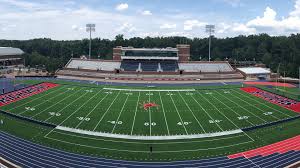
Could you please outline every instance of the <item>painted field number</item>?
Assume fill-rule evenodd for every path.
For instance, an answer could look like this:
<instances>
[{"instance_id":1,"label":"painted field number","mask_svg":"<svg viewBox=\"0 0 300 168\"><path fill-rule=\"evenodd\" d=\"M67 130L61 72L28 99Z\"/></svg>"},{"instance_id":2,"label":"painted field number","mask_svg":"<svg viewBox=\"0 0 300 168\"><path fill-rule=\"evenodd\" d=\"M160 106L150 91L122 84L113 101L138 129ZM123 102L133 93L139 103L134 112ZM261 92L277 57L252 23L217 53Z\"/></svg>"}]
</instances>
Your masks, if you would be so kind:
<instances>
[{"instance_id":1,"label":"painted field number","mask_svg":"<svg viewBox=\"0 0 300 168\"><path fill-rule=\"evenodd\" d=\"M151 124L149 122L145 122L144 124L145 126L149 126ZM152 121L151 126L156 126L156 124L157 123L153 122Z\"/></svg>"},{"instance_id":2,"label":"painted field number","mask_svg":"<svg viewBox=\"0 0 300 168\"><path fill-rule=\"evenodd\" d=\"M248 116L241 116L237 118L240 120L246 120L250 117Z\"/></svg>"},{"instance_id":3,"label":"painted field number","mask_svg":"<svg viewBox=\"0 0 300 168\"><path fill-rule=\"evenodd\" d=\"M192 123L193 122L178 122L177 125L188 125Z\"/></svg>"},{"instance_id":4,"label":"painted field number","mask_svg":"<svg viewBox=\"0 0 300 168\"><path fill-rule=\"evenodd\" d=\"M210 125L211 124L215 123L219 123L223 120L209 120Z\"/></svg>"},{"instance_id":5,"label":"painted field number","mask_svg":"<svg viewBox=\"0 0 300 168\"><path fill-rule=\"evenodd\" d=\"M272 115L274 113L270 112L264 112L266 113L262 113L267 116L268 115Z\"/></svg>"},{"instance_id":6,"label":"painted field number","mask_svg":"<svg viewBox=\"0 0 300 168\"><path fill-rule=\"evenodd\" d=\"M78 120L83 121L90 121L90 118L81 117L77 117Z\"/></svg>"}]
</instances>

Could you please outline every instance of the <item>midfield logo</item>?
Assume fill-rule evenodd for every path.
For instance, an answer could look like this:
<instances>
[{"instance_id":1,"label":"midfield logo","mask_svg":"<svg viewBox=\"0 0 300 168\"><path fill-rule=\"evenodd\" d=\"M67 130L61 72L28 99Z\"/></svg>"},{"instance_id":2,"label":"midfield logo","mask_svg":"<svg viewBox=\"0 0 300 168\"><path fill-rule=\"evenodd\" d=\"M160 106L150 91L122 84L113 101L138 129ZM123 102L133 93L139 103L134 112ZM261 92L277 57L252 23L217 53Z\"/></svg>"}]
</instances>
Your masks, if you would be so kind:
<instances>
[{"instance_id":1,"label":"midfield logo","mask_svg":"<svg viewBox=\"0 0 300 168\"><path fill-rule=\"evenodd\" d=\"M158 110L159 105L153 102L154 103L150 102L146 102L148 103L143 102L142 104L141 102L141 108L144 108L144 110L147 110L151 108L152 107L156 107Z\"/></svg>"}]
</instances>

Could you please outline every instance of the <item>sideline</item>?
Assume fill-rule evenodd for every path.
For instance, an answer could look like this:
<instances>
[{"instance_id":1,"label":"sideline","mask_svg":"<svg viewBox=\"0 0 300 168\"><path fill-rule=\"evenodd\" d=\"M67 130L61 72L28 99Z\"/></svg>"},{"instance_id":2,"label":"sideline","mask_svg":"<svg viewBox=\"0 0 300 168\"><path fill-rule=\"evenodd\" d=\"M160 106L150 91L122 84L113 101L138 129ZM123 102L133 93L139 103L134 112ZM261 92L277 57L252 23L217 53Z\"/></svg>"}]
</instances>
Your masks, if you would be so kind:
<instances>
[{"instance_id":1,"label":"sideline","mask_svg":"<svg viewBox=\"0 0 300 168\"><path fill-rule=\"evenodd\" d=\"M235 134L242 133L244 132L240 129L233 130L220 132L210 133L200 134L180 135L176 135L156 136L142 136L136 135L116 134L100 132L97 132L85 130L78 129L61 126L57 126L55 129L64 131L82 134L86 135L97 136L113 138L125 139L142 140L170 140L187 139L206 138L211 137L215 137Z\"/></svg>"}]
</instances>

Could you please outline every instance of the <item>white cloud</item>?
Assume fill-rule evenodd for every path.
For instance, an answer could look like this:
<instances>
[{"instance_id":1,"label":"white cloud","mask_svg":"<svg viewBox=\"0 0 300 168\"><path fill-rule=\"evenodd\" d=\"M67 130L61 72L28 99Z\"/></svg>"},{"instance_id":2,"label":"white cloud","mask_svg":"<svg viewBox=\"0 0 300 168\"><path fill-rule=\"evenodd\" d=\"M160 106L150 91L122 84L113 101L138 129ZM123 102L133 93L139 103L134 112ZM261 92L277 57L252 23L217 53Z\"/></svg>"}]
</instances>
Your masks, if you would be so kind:
<instances>
[{"instance_id":1,"label":"white cloud","mask_svg":"<svg viewBox=\"0 0 300 168\"><path fill-rule=\"evenodd\" d=\"M206 24L205 22L201 22L197 20L186 20L184 23L184 30L189 31L195 29L193 28L198 28L202 27Z\"/></svg>"},{"instance_id":2,"label":"white cloud","mask_svg":"<svg viewBox=\"0 0 300 168\"><path fill-rule=\"evenodd\" d=\"M267 7L264 12L263 18L259 16L254 19L249 21L247 24L247 26L262 27L275 27L279 26L279 22L277 21L276 20L276 15L277 15L276 11L275 11L269 7Z\"/></svg>"},{"instance_id":3,"label":"white cloud","mask_svg":"<svg viewBox=\"0 0 300 168\"><path fill-rule=\"evenodd\" d=\"M122 4L118 4L115 9L119 11L123 11L128 9L129 5L126 3L120 3Z\"/></svg>"},{"instance_id":4,"label":"white cloud","mask_svg":"<svg viewBox=\"0 0 300 168\"><path fill-rule=\"evenodd\" d=\"M148 10L143 11L141 13L142 15L146 15L147 16L152 15L152 12Z\"/></svg>"},{"instance_id":5,"label":"white cloud","mask_svg":"<svg viewBox=\"0 0 300 168\"><path fill-rule=\"evenodd\" d=\"M256 29L254 28L247 27L246 25L238 23L235 23L232 28L232 31L241 33L246 34L254 34L256 33Z\"/></svg>"},{"instance_id":6,"label":"white cloud","mask_svg":"<svg viewBox=\"0 0 300 168\"><path fill-rule=\"evenodd\" d=\"M116 32L123 33L131 33L137 30L133 25L134 24L129 23L125 22L127 23L123 23L120 27L116 29Z\"/></svg>"},{"instance_id":7,"label":"white cloud","mask_svg":"<svg viewBox=\"0 0 300 168\"><path fill-rule=\"evenodd\" d=\"M284 34L291 32L291 31L294 32L300 31L300 16L297 16L298 10L299 10L297 6L298 5L294 5L296 6L295 10L291 12L289 16L285 18L285 17L278 19L276 18L277 14L277 12L271 8L269 7L268 7L265 9L263 17L261 17L259 16L254 19L247 22L247 27L250 27L260 29L261 31L272 32L270 31L275 31L279 33ZM299 1L295 2L298 3L299 3Z\"/></svg>"},{"instance_id":8,"label":"white cloud","mask_svg":"<svg viewBox=\"0 0 300 168\"><path fill-rule=\"evenodd\" d=\"M77 25L72 25L72 30L78 31L77 30L79 29Z\"/></svg>"},{"instance_id":9,"label":"white cloud","mask_svg":"<svg viewBox=\"0 0 300 168\"><path fill-rule=\"evenodd\" d=\"M217 33L222 34L222 33L226 33L231 27L232 26L226 23L220 23L217 27Z\"/></svg>"},{"instance_id":10,"label":"white cloud","mask_svg":"<svg viewBox=\"0 0 300 168\"><path fill-rule=\"evenodd\" d=\"M291 13L290 11L290 16L300 16L300 0L296 0L294 7L295 8Z\"/></svg>"},{"instance_id":11,"label":"white cloud","mask_svg":"<svg viewBox=\"0 0 300 168\"><path fill-rule=\"evenodd\" d=\"M174 29L178 26L175 24L171 24L165 23L166 24L162 24L160 27L160 29Z\"/></svg>"}]
</instances>

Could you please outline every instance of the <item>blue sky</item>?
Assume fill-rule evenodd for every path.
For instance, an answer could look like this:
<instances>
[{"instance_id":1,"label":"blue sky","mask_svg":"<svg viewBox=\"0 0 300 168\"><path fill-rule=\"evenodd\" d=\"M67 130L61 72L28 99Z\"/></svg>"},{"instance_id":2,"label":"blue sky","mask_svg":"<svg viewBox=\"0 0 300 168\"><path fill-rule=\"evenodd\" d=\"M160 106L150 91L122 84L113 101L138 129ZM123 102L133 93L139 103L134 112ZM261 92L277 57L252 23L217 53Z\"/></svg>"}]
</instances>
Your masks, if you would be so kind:
<instances>
[{"instance_id":1,"label":"blue sky","mask_svg":"<svg viewBox=\"0 0 300 168\"><path fill-rule=\"evenodd\" d=\"M0 0L0 39L16 39L49 38L63 40L69 40L86 38L88 35L84 28L86 23L96 23L96 31L92 36L97 37L112 39L118 34L124 34L126 38L137 36L141 37L150 36L172 36L203 37L207 36L204 28L206 24L216 24L216 29L215 36L222 38L243 35L266 33L274 36L281 35L287 35L300 32L300 0L50 0Z\"/></svg>"}]
</instances>

